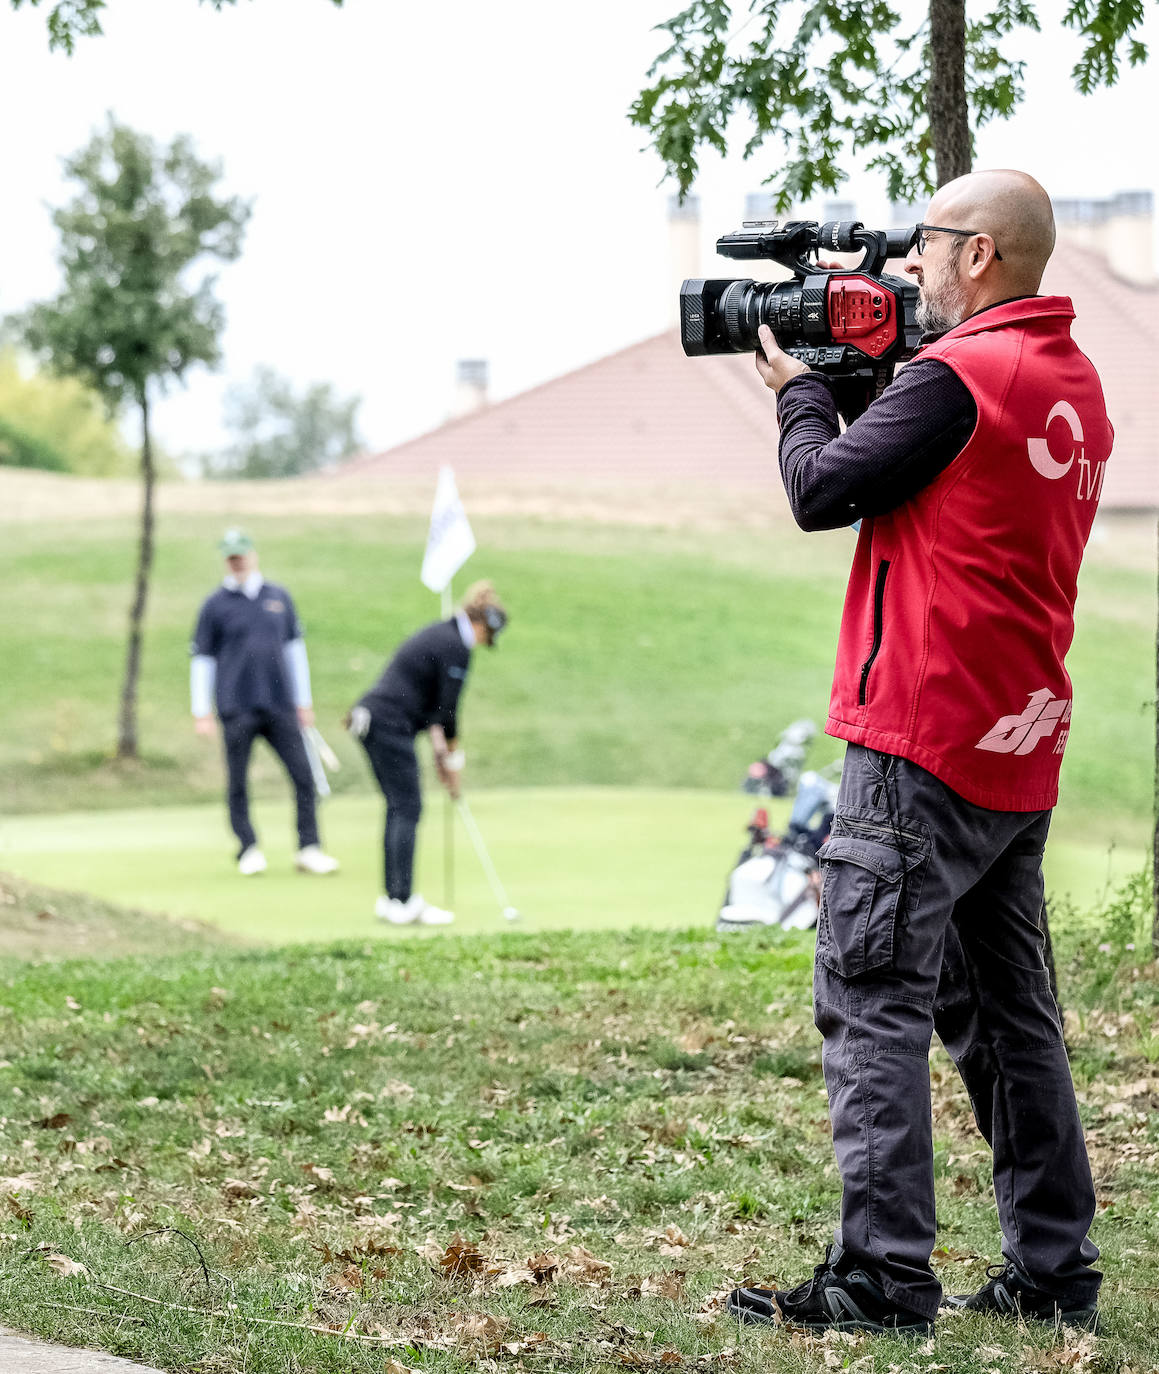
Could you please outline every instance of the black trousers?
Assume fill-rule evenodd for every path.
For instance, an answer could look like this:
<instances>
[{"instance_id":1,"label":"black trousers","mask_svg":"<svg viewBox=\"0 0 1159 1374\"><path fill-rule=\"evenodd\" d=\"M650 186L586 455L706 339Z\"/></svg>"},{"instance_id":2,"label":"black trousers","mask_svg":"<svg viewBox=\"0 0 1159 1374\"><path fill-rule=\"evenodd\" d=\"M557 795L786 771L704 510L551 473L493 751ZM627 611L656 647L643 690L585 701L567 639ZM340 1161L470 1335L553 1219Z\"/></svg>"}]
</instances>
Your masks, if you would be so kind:
<instances>
[{"instance_id":1,"label":"black trousers","mask_svg":"<svg viewBox=\"0 0 1159 1374\"><path fill-rule=\"evenodd\" d=\"M394 729L372 719L368 732L362 739L374 774L386 800L387 809L384 833L384 889L390 898L405 902L412 894L416 833L422 810L418 764L413 735L401 729Z\"/></svg>"},{"instance_id":2,"label":"black trousers","mask_svg":"<svg viewBox=\"0 0 1159 1374\"><path fill-rule=\"evenodd\" d=\"M247 782L248 766L254 739L264 737L283 763L294 787L296 801L298 844L302 848L319 843L316 810L315 788L296 711L290 710L277 712L263 711L243 712L221 719L228 779L227 794L231 827L238 839L241 853L256 842L256 835L250 821Z\"/></svg>"},{"instance_id":3,"label":"black trousers","mask_svg":"<svg viewBox=\"0 0 1159 1374\"><path fill-rule=\"evenodd\" d=\"M814 1018L824 1037L823 1062L843 1197L837 1241L904 1307L933 1318L942 1290L928 1263L935 1239L934 1172L928 1052L935 1028L962 1075L979 1129L993 1150L993 1180L1005 1255L1040 1286L1081 1305L1093 1302L1102 1277L1092 1266L1099 1254L1087 1235L1095 1210L1094 1190L1056 1005L1043 959L1041 863L1051 812L1000 812L973 806L925 770L903 759L851 744L847 751L831 838L820 852L824 866L814 979Z\"/></svg>"}]
</instances>

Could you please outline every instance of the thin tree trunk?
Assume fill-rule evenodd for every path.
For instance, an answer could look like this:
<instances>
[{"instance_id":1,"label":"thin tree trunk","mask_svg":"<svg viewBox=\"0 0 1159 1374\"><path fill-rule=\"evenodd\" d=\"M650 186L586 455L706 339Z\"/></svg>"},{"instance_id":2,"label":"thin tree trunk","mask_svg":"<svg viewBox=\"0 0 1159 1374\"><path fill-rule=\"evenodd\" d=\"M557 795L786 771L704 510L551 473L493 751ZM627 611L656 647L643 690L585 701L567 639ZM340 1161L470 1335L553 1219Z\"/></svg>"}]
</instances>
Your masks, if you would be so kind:
<instances>
[{"instance_id":1,"label":"thin tree trunk","mask_svg":"<svg viewBox=\"0 0 1159 1374\"><path fill-rule=\"evenodd\" d=\"M930 68L927 90L927 107L935 159L936 181L939 186L971 171L972 155L965 78L966 56L965 33L965 0L930 0Z\"/></svg>"},{"instance_id":2,"label":"thin tree trunk","mask_svg":"<svg viewBox=\"0 0 1159 1374\"><path fill-rule=\"evenodd\" d=\"M1153 900L1154 912L1152 938L1152 946L1154 957L1159 960L1159 626L1157 626L1156 649L1156 696L1155 741L1154 803L1153 812L1154 820L1153 843ZM1159 524L1157 524L1157 550L1159 550ZM1157 584L1157 594L1159 594L1159 584Z\"/></svg>"},{"instance_id":3,"label":"thin tree trunk","mask_svg":"<svg viewBox=\"0 0 1159 1374\"><path fill-rule=\"evenodd\" d=\"M139 754L137 730L137 693L141 659L142 629L147 599L154 547L154 512L153 505L155 474L150 431L148 394L145 390L140 399L142 426L141 465L143 494L138 560L134 594L130 609L129 628L124 680L121 694L117 754L118 759L136 759Z\"/></svg>"}]
</instances>

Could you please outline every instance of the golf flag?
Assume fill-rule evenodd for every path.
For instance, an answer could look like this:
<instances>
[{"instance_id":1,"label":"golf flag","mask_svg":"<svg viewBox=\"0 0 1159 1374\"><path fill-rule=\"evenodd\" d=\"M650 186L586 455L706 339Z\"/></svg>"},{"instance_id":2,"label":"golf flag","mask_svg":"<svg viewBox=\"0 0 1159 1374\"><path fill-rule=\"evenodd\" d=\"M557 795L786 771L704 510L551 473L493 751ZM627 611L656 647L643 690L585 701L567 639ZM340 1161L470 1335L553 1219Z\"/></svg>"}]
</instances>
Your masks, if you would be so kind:
<instances>
[{"instance_id":1,"label":"golf flag","mask_svg":"<svg viewBox=\"0 0 1159 1374\"><path fill-rule=\"evenodd\" d=\"M426 548L420 576L423 584L433 592L441 592L448 587L455 574L476 549L476 542L459 495L451 467L443 465L440 469Z\"/></svg>"}]
</instances>

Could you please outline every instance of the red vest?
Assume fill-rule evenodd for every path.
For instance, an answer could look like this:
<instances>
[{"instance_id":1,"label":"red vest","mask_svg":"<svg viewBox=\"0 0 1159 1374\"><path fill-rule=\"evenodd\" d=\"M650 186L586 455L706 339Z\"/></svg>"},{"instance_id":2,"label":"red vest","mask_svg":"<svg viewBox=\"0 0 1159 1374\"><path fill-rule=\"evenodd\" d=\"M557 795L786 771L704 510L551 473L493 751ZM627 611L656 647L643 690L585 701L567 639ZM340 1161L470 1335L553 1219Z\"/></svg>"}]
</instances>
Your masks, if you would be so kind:
<instances>
[{"instance_id":1,"label":"red vest","mask_svg":"<svg viewBox=\"0 0 1159 1374\"><path fill-rule=\"evenodd\" d=\"M1097 506L1113 435L1095 368L1070 339L1071 302L1065 297L1033 297L993 307L962 323L919 354L948 364L977 402L978 424L962 452L931 484L889 514L863 520L845 602L827 733L910 760L927 769L966 800L994 810L1032 811L1054 806L1071 711L1071 684L1063 662L1072 639L1078 570Z\"/></svg>"}]
</instances>

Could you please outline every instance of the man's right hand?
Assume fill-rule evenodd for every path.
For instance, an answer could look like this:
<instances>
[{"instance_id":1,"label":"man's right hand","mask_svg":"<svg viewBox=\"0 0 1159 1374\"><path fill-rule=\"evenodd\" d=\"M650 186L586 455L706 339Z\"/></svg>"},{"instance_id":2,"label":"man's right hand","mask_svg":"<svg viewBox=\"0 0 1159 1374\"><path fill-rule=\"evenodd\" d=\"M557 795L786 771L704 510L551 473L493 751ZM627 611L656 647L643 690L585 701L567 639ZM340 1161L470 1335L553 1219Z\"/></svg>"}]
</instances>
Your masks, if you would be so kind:
<instances>
[{"instance_id":1,"label":"man's right hand","mask_svg":"<svg viewBox=\"0 0 1159 1374\"><path fill-rule=\"evenodd\" d=\"M202 737L211 738L216 734L216 723L213 715L207 715L194 718L194 728L197 735Z\"/></svg>"}]
</instances>

